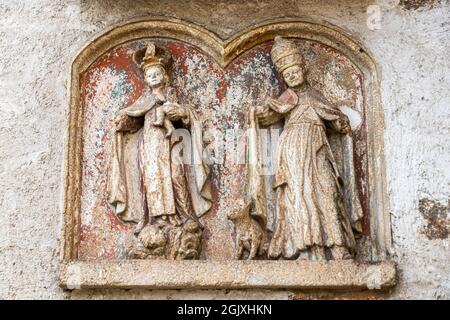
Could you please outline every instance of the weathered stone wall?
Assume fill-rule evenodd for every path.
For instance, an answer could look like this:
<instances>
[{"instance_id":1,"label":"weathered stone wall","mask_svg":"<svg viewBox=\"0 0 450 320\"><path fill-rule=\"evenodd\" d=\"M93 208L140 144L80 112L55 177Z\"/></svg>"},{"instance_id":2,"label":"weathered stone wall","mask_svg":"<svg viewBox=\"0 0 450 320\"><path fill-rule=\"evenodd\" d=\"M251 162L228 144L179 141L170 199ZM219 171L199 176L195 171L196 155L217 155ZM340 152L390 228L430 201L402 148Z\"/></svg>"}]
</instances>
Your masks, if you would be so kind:
<instances>
[{"instance_id":1,"label":"weathered stone wall","mask_svg":"<svg viewBox=\"0 0 450 320\"><path fill-rule=\"evenodd\" d=\"M0 0L0 45L0 109L2 122L0 126L0 205L0 298L229 298L450 298L449 175L448 165L449 107L450 67L447 55L450 49L450 3L446 1L359 1L257 1L246 3L242 1L169 1L65 0L61 1L39 0ZM385 112L385 146L395 259L399 270L399 285L389 293L361 293L345 294L250 290L242 291L138 291L106 290L65 292L59 288L57 280L60 232L62 221L62 169L68 107L67 83L71 61L81 47L95 35L117 23L155 15L165 15L190 21L203 26L225 38L255 23L282 17L295 17L332 24L346 31L367 48L377 63L381 76L382 101ZM377 20L377 9L381 11L381 21Z\"/></svg>"}]
</instances>

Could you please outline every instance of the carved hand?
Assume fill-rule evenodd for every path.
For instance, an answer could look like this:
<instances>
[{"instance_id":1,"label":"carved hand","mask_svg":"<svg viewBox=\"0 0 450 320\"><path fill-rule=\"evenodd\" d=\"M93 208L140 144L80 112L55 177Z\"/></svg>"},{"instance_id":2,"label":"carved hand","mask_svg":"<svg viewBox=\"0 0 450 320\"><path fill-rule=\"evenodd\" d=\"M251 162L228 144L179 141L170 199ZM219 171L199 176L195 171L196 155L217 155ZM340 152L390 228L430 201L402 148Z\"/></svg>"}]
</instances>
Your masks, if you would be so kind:
<instances>
[{"instance_id":1,"label":"carved hand","mask_svg":"<svg viewBox=\"0 0 450 320\"><path fill-rule=\"evenodd\" d=\"M121 110L117 112L115 117L114 118L114 130L117 131L121 131L134 132L138 130L142 127L143 123L143 118L141 117L134 117L127 114L127 110L125 109L121 109Z\"/></svg>"},{"instance_id":2,"label":"carved hand","mask_svg":"<svg viewBox=\"0 0 450 320\"><path fill-rule=\"evenodd\" d=\"M125 124L129 118L125 112L124 109L117 111L115 118L114 116L114 122L116 129L120 129L125 126Z\"/></svg>"},{"instance_id":3,"label":"carved hand","mask_svg":"<svg viewBox=\"0 0 450 320\"><path fill-rule=\"evenodd\" d=\"M260 105L255 107L255 114L258 118L262 118L267 116L270 110L269 106L267 105Z\"/></svg>"},{"instance_id":4,"label":"carved hand","mask_svg":"<svg viewBox=\"0 0 450 320\"><path fill-rule=\"evenodd\" d=\"M267 104L266 104L261 106L257 106L255 109L255 114L259 124L264 127L269 126L279 121L283 118L283 115L278 113L271 109L269 105Z\"/></svg>"},{"instance_id":5,"label":"carved hand","mask_svg":"<svg viewBox=\"0 0 450 320\"><path fill-rule=\"evenodd\" d=\"M338 121L339 127L342 129L340 130L342 134L351 134L352 132L352 131L348 117L346 115L342 115L342 116Z\"/></svg>"},{"instance_id":6,"label":"carved hand","mask_svg":"<svg viewBox=\"0 0 450 320\"><path fill-rule=\"evenodd\" d=\"M169 120L174 121L182 119L187 117L188 115L187 111L183 108L177 103L171 103L170 102L163 104L168 107L167 108L166 115Z\"/></svg>"},{"instance_id":7,"label":"carved hand","mask_svg":"<svg viewBox=\"0 0 450 320\"><path fill-rule=\"evenodd\" d=\"M117 126L123 118L125 114L123 111L123 109L121 110L119 110L116 114L114 118L114 122Z\"/></svg>"}]
</instances>

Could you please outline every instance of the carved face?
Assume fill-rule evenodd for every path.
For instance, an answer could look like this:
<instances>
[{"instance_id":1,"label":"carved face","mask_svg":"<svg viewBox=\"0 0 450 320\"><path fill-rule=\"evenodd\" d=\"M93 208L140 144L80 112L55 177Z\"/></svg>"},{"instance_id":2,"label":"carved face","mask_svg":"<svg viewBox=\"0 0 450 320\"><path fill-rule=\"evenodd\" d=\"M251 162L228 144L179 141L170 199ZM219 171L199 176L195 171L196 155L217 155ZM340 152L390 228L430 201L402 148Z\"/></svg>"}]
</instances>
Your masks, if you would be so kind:
<instances>
[{"instance_id":1,"label":"carved face","mask_svg":"<svg viewBox=\"0 0 450 320\"><path fill-rule=\"evenodd\" d=\"M149 67L145 69L144 74L145 78L145 82L151 87L157 87L165 84L167 77L165 70L160 66L156 66L152 67Z\"/></svg>"},{"instance_id":2,"label":"carved face","mask_svg":"<svg viewBox=\"0 0 450 320\"><path fill-rule=\"evenodd\" d=\"M289 87L295 87L301 85L304 81L304 74L302 69L300 65L296 65L289 67L282 72L283 77L286 83Z\"/></svg>"}]
</instances>

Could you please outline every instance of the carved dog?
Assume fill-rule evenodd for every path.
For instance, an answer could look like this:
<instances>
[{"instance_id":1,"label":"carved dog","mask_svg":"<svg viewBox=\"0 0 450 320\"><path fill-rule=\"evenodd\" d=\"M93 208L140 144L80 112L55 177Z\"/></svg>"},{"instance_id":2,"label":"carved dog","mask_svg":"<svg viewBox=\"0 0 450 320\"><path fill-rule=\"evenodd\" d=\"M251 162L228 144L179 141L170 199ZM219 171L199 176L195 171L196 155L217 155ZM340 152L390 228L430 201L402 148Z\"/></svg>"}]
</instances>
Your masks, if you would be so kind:
<instances>
[{"instance_id":1,"label":"carved dog","mask_svg":"<svg viewBox=\"0 0 450 320\"><path fill-rule=\"evenodd\" d=\"M237 259L242 259L244 251L245 250L249 251L248 260L254 259L258 255L264 255L267 250L265 240L266 237L265 232L261 225L250 215L250 210L253 204L252 200L240 199L228 215L228 219L234 223L236 236L236 240L235 248L236 246L235 257Z\"/></svg>"}]
</instances>

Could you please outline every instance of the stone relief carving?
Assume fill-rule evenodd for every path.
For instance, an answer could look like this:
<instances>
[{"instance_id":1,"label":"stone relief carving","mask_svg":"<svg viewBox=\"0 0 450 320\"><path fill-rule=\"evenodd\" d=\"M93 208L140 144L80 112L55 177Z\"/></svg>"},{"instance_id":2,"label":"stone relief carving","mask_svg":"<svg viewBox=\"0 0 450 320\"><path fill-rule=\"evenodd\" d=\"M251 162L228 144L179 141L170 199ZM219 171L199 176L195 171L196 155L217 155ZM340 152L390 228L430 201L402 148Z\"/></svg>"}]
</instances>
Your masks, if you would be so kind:
<instances>
[{"instance_id":1,"label":"stone relief carving","mask_svg":"<svg viewBox=\"0 0 450 320\"><path fill-rule=\"evenodd\" d=\"M278 99L267 98L264 104L251 108L249 116L250 124L248 139L248 198L241 201L229 216L236 226L236 258L242 258L244 248L249 251L248 259L254 259L257 255L272 259L340 260L352 258L355 254L356 238L362 231L362 209L355 190L353 161L351 161L344 178L339 171L328 136L330 131L344 136L348 145L351 141L352 130L348 116L336 106L327 101L321 93L311 87L306 80L302 53L295 43L287 39L276 37L271 53L271 59L277 70L282 76L288 87ZM276 156L273 189L276 194L276 206L273 230L267 231L266 185L261 170L262 148L267 147L261 144L259 133L259 127L268 127L284 119L283 131L278 141ZM262 243L263 233L272 233L269 243ZM266 245L269 250L260 250ZM341 159L346 154L338 154Z\"/></svg>"},{"instance_id":2,"label":"stone relief carving","mask_svg":"<svg viewBox=\"0 0 450 320\"><path fill-rule=\"evenodd\" d=\"M263 256L267 251L267 243L266 234L261 224L249 214L253 203L251 200L240 199L234 208L228 215L228 219L234 223L236 235L236 245L235 259L242 259L244 256L244 251L248 252L247 258L250 260L258 256Z\"/></svg>"},{"instance_id":3,"label":"stone relief carving","mask_svg":"<svg viewBox=\"0 0 450 320\"><path fill-rule=\"evenodd\" d=\"M395 264L388 260L391 245L389 215L383 155L383 117L376 63L359 43L337 28L303 21L276 21L255 25L225 40L203 27L176 19L159 18L127 22L108 31L86 44L72 62L65 174L64 222L61 249L60 282L66 288L231 288L386 288L395 284ZM214 128L224 135L214 140L228 142L227 130L237 128L242 131L249 129L246 144L249 162L232 161L241 157L240 153L219 155L219 161L208 168L201 160L182 166L178 150L185 138L192 141L189 157L201 159L202 149L210 148L201 139L201 131ZM271 59L272 40L278 35L288 38L298 46L303 56L304 86L289 86L288 68L280 73ZM263 158L268 154L262 131L283 128L280 134L286 139L269 141L278 147L285 175L266 175ZM320 216L333 218L312 227L298 218L318 217L298 214L303 205L295 189L321 199L315 206L320 209L330 204L329 214ZM305 115L318 117L322 125L293 124L296 116L306 105L310 106ZM337 242L344 239L343 252L333 252L330 240ZM357 261L347 260L317 262L312 260L346 258L355 252ZM314 175L303 181L301 168ZM181 142L178 138L178 127L186 132ZM152 77L165 79L160 85L153 84ZM363 229L355 249L351 239L357 237ZM348 121L341 113L348 115L352 133L348 134ZM320 152L314 154L309 151L321 144ZM311 245L313 235L323 242ZM303 234L302 226L311 233L309 239ZM309 163L316 163L317 172L311 171ZM186 262L174 261L183 259L203 259ZM297 259L284 263L276 259ZM299 153L311 155L303 160ZM255 259L260 261L243 261L239 259ZM231 159L231 166L222 166ZM301 240L307 246L302 251ZM361 220L361 206L365 216ZM268 96L279 98L263 100Z\"/></svg>"},{"instance_id":4,"label":"stone relief carving","mask_svg":"<svg viewBox=\"0 0 450 320\"><path fill-rule=\"evenodd\" d=\"M198 219L210 210L211 200L208 188L209 168L200 161L203 147L202 134L202 125L195 112L186 101L179 102L174 88L170 86L167 70L170 63L170 54L150 41L144 49L136 51L133 57L135 62L143 72L146 86L142 94L136 102L118 112L115 116L112 143L112 155L108 171L108 201L118 216L125 222L137 222L134 233L136 237L133 245L127 255L131 258L149 259L162 258L178 260L183 259L198 259L201 251L202 226ZM135 153L137 160L137 168L130 165L124 152L125 135L138 134ZM139 192L144 212L139 218L129 204L130 192ZM180 151L184 139L189 140L188 146L193 161L185 161ZM133 181L132 170L138 170L139 190L133 189L131 185ZM186 129L188 134L181 139L173 134L175 127Z\"/></svg>"},{"instance_id":5,"label":"stone relief carving","mask_svg":"<svg viewBox=\"0 0 450 320\"><path fill-rule=\"evenodd\" d=\"M362 210L355 189L355 183L343 181L326 132L333 131L343 135L350 135L352 130L347 115L329 102L306 82L302 53L294 42L276 36L271 53L272 62L289 87L278 99L267 98L264 104L249 108L248 155L248 197L239 201L227 217L235 224L235 259L280 259L337 260L353 258L355 252L355 238L361 231ZM144 49L136 51L133 57L135 62L142 70L147 88L135 103L119 111L114 120L112 151L113 156L109 167L108 200L122 221L136 221L135 240L128 252L129 258L199 259L202 239L202 226L198 219L209 210L211 198L207 189L208 167L203 164L190 166L184 162L178 144L189 148L201 160L203 137L202 127L194 110L186 103L178 104L176 90L169 85L168 69L170 62L170 54L150 41ZM268 219L265 178L262 169L262 147L259 132L261 128L268 127L284 119L284 129L277 146L276 165L273 187L276 200L273 229L267 228ZM142 216L137 218L127 204L128 194L127 178L123 142L125 134L136 134L138 130L137 158L141 197L144 208ZM195 143L184 144L173 136L175 122L179 128L186 128ZM345 178L354 180L354 167Z\"/></svg>"}]
</instances>

